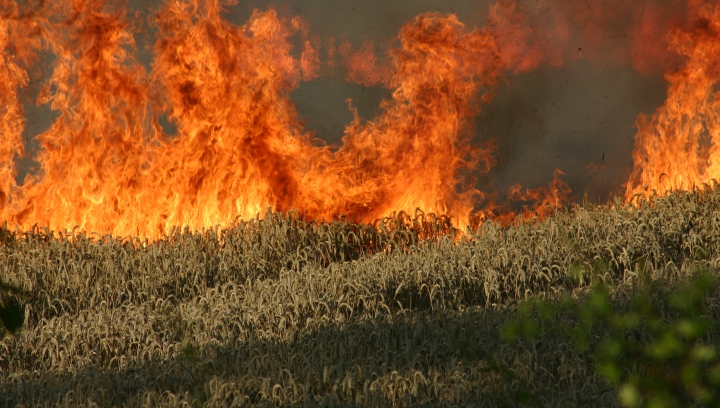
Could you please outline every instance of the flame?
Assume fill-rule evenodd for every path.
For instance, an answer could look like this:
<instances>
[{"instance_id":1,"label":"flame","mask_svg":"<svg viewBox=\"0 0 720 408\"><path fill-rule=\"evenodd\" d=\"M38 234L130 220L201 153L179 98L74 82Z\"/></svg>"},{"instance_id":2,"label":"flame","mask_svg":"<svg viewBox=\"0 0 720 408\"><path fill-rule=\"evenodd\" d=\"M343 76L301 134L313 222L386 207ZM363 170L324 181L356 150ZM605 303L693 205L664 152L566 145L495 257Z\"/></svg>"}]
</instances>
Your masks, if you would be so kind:
<instances>
[{"instance_id":1,"label":"flame","mask_svg":"<svg viewBox=\"0 0 720 408\"><path fill-rule=\"evenodd\" d=\"M664 104L652 115L639 115L636 124L638 132L635 138L634 167L626 187L626 199L631 202L638 196L647 196L655 193L662 195L673 190L690 190L720 179L720 94L716 88L720 79L720 6L691 1L688 20L694 23L688 28L683 28L679 25L674 26L668 38L670 50L684 57L685 61L680 68L665 75L668 86L668 95Z\"/></svg>"},{"instance_id":2,"label":"flame","mask_svg":"<svg viewBox=\"0 0 720 408\"><path fill-rule=\"evenodd\" d=\"M491 212L476 206L490 195L476 189L472 172L487 172L495 160L493 146L471 146L471 122L483 102L490 100L504 71L528 71L548 57L522 24L521 8L493 5L488 28L467 29L454 15L422 14L403 26L385 66L378 66L369 44L355 54L343 48L349 80L384 83L392 89L391 98L382 102L380 115L364 123L350 105L356 118L346 127L341 146L328 146L303 129L288 94L300 82L320 75L320 39L310 37L307 23L299 18L283 19L272 9L254 12L246 24L236 27L221 18L223 4L217 0L167 0L152 19L158 30L153 48L154 62L149 73L137 59L133 32L139 30L122 9L102 0L58 0L35 14L23 14L14 3L3 0L0 18L0 61L2 133L0 180L3 195L0 204L3 220L26 230L37 224L55 230L78 228L86 231L157 238L169 233L174 226L202 229L264 214L268 208L279 211L298 210L308 218L329 219L342 214L367 223L399 211L446 214L459 226L470 225L472 217ZM29 62L41 43L57 56L52 74L39 98L60 115L50 128L39 136L38 172L16 185L13 159L22 152L22 111L16 92L28 83L27 71L16 61ZM510 195L537 201L536 209L565 200L569 190L557 177L549 187ZM293 58L290 37L299 32L304 38L301 58ZM178 134L166 134L158 121L166 114Z\"/></svg>"},{"instance_id":3,"label":"flame","mask_svg":"<svg viewBox=\"0 0 720 408\"><path fill-rule=\"evenodd\" d=\"M625 187L625 200L678 189L689 190L720 178L720 132L717 84L720 79L720 6L696 0L676 1L666 8L649 3L604 7L568 1L538 2L532 22L528 10L505 0L491 7L486 27L469 29L454 15L422 14L405 24L387 54L378 58L378 48L371 40L354 52L349 42L335 47L335 40L312 37L308 23L299 17L283 18L273 9L255 11L245 25L236 26L222 19L223 1L166 0L151 19L157 29L150 72L138 61L134 33L142 30L123 8L103 0L61 0L40 4L40 10L24 9L11 0L0 0L0 209L3 221L26 230L37 224L55 230L79 228L85 231L159 238L178 226L199 230L265 214L268 209L279 211L297 210L307 218L328 219L343 215L368 223L394 213L432 213L449 216L460 227L492 219L509 222L516 218L544 217L569 200L571 191L557 169L549 186L526 190L515 184L500 201L497 192L479 190L477 180L499 162L494 144L472 145L472 121L508 73L528 72L543 64L558 66L569 60L609 58L645 74L664 70L668 88L667 101L652 114L638 116L632 171ZM346 80L367 85L381 84L392 90L373 120L363 121L348 100L354 120L346 126L341 146L329 146L303 128L289 95L298 84L335 70L338 53L342 57ZM22 135L25 123L21 93L30 82L28 73L43 48L55 55L54 68L38 99L59 114L49 129L38 136L37 171L18 183L15 161L24 154ZM604 41L612 21L633 18L628 49ZM574 45L575 25L582 26L588 41L584 49ZM165 115L178 131L168 135L159 122ZM293 57L291 36L301 37L300 57ZM589 171L603 168L591 162Z\"/></svg>"},{"instance_id":4,"label":"flame","mask_svg":"<svg viewBox=\"0 0 720 408\"><path fill-rule=\"evenodd\" d=\"M559 177L565 173L556 168L554 175L554 180L546 187L541 187L530 189L526 189L523 193L520 184L515 184L511 189L510 194L510 198L515 201L524 202L533 202L534 204L529 208L526 204L523 208L522 216L526 219L537 215L542 218L551 214L558 210L565 203L566 203L571 192L568 186Z\"/></svg>"},{"instance_id":5,"label":"flame","mask_svg":"<svg viewBox=\"0 0 720 408\"><path fill-rule=\"evenodd\" d=\"M0 136L0 202L0 207L4 207L10 197L18 188L15 178L16 172L14 161L15 157L23 154L22 134L24 126L23 108L18 93L20 89L26 87L29 81L27 69L36 59L34 52L39 48L38 27L30 14L23 13L16 4L5 0L1 0L0 5L0 70Z\"/></svg>"}]
</instances>

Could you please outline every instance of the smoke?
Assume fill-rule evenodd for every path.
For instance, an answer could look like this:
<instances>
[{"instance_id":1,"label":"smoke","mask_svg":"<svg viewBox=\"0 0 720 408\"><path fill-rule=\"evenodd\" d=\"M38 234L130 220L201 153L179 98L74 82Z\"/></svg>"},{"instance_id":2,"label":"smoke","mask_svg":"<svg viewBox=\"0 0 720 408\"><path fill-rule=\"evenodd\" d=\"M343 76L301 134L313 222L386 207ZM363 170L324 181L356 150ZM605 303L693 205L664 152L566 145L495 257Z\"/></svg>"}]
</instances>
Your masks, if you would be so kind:
<instances>
[{"instance_id":1,"label":"smoke","mask_svg":"<svg viewBox=\"0 0 720 408\"><path fill-rule=\"evenodd\" d=\"M653 112L665 100L665 88L660 76L645 77L626 67L616 66L594 69L592 62L578 61L563 67L541 67L532 72L510 78L477 119L475 139L491 139L496 141L500 163L491 172L490 183L502 192L515 183L529 186L546 185L551 179L555 168L562 170L566 174L561 178L569 184L578 199L586 195L592 202L606 202L611 194L623 195L622 184L626 181L633 164L631 154L636 130L633 125L639 112Z\"/></svg>"}]
</instances>

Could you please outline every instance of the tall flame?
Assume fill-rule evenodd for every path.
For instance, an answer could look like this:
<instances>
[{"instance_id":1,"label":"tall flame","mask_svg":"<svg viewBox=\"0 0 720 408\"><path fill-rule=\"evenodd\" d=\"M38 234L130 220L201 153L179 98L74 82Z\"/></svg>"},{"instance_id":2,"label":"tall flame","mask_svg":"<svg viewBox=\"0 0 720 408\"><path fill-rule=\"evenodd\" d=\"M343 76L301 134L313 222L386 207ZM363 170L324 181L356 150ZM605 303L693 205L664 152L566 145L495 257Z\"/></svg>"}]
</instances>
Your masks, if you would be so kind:
<instances>
[{"instance_id":1,"label":"tall flame","mask_svg":"<svg viewBox=\"0 0 720 408\"><path fill-rule=\"evenodd\" d=\"M570 15L587 29L590 47L587 58L597 58L609 23L625 12L617 8L579 7L576 2L557 0L562 12L555 14L547 2L539 3L540 14L553 23L529 24L526 11L513 2L502 1L491 7L487 27L468 29L454 15L420 14L402 28L387 61L377 61L370 42L355 52L345 43L340 48L349 80L365 84L382 83L392 90L375 119L363 122L350 103L355 119L347 126L340 146L329 146L303 129L289 94L301 82L321 76L321 40L310 36L308 23L300 18L282 18L272 9L254 12L245 25L236 26L222 19L222 0L166 0L151 19L157 30L150 73L136 58L135 22L109 0L61 0L40 4L39 10L24 9L12 0L0 0L0 211L3 221L26 230L37 224L56 230L79 228L87 231L158 238L177 226L202 229L264 214L269 208L280 211L297 210L309 218L330 219L343 213L366 223L400 210L414 215L416 209L451 216L458 227L491 218L509 220L517 214L527 217L546 215L569 199L570 191L557 170L549 186L523 190L517 184L505 195L521 212L496 203L497 192L479 190L474 177L488 172L497 160L493 144L471 145L472 121L484 103L492 98L505 73L532 71L541 63L559 65L582 54L570 51L572 26L558 17ZM607 55L646 74L656 67L667 71L668 100L652 114L637 117L633 170L625 187L626 200L676 189L691 189L720 178L720 96L720 5L694 0L680 1L687 15L663 11L650 3L628 8L628 15L640 16L629 34L634 38L628 51L613 45ZM24 154L22 135L25 122L20 91L29 84L29 72L43 47L55 55L54 70L38 98L59 114L49 129L38 136L37 171L17 183L16 159ZM158 120L166 115L178 132L167 134ZM293 56L292 37L299 33L303 50ZM671 24L668 36L655 38ZM335 65L331 49L327 66Z\"/></svg>"},{"instance_id":2,"label":"tall flame","mask_svg":"<svg viewBox=\"0 0 720 408\"><path fill-rule=\"evenodd\" d=\"M244 26L234 26L222 19L220 1L169 0L161 7L154 20L158 28L152 71L148 73L135 57L134 29L122 10L99 0L67 0L45 8L27 24L41 27L43 41L57 57L53 73L40 98L60 115L48 130L38 136L40 173L28 176L20 186L15 185L13 158L21 152L22 111L15 92L27 83L27 74L12 59L24 56L11 51L37 43L13 45L8 38L17 38L23 18L14 3L3 0L4 13L0 22L2 58L9 59L0 72L4 81L2 170L2 219L25 229L37 224L59 230L76 227L93 232L160 237L176 225L201 229L264 213L269 208L282 211L296 209L309 217L329 219L343 213L361 221L372 221L399 210L414 213L415 209L451 215L459 226L468 224L482 193L474 188L469 170L487 171L492 161L493 149L470 146L470 122L483 100L488 100L503 70L526 70L537 64L538 54L522 57L522 41L506 39L524 36L512 9L495 6L491 18L498 29L468 29L453 15L423 14L404 26L399 35L399 47L392 51L392 69L384 74L393 96L381 104L381 115L363 124L357 116L346 128L342 146L333 149L302 130L288 94L300 81L315 78L319 63L317 41L306 40L300 59L293 58L290 37L299 30L307 36L307 24L298 18L283 21L274 10L255 11ZM157 119L164 113L177 128L177 135L165 134Z\"/></svg>"},{"instance_id":3,"label":"tall flame","mask_svg":"<svg viewBox=\"0 0 720 408\"><path fill-rule=\"evenodd\" d=\"M18 187L15 181L16 173L14 159L18 156L23 154L22 134L25 123L22 106L18 93L20 88L27 86L29 79L26 68L36 59L34 51L39 48L38 26L30 14L25 14L13 3L6 0L1 0L0 5L0 180L0 207L4 207L13 193L17 191Z\"/></svg>"},{"instance_id":4,"label":"tall flame","mask_svg":"<svg viewBox=\"0 0 720 408\"><path fill-rule=\"evenodd\" d=\"M634 167L626 188L626 198L631 201L638 196L645 196L656 193L661 195L672 190L689 190L720 179L720 93L717 88L720 81L720 6L691 1L688 20L694 23L687 29L676 25L670 32L670 49L686 58L680 69L664 75L669 85L667 100L653 115L640 115L636 123L638 132L635 138Z\"/></svg>"}]
</instances>

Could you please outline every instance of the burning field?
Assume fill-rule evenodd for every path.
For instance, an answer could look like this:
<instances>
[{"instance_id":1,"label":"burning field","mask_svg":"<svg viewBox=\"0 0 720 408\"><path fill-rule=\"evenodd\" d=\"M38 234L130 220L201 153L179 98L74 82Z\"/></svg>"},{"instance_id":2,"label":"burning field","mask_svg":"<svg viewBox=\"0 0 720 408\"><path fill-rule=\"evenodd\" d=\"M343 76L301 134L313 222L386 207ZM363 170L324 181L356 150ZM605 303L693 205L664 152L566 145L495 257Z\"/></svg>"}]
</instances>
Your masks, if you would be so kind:
<instances>
[{"instance_id":1,"label":"burning field","mask_svg":"<svg viewBox=\"0 0 720 408\"><path fill-rule=\"evenodd\" d=\"M460 229L487 221L543 216L582 197L593 184L573 194L559 167L544 176L555 178L545 186L500 188L487 182L502 159L502 135L477 135L477 118L511 78L544 67L560 67L582 60L629 68L645 76L664 74L668 97L653 113L638 113L631 167L625 167L625 180L615 180L614 193L629 202L640 196L697 188L719 176L718 128L715 101L717 80L718 7L697 1L664 5L649 2L620 7L549 3L531 7L506 1L488 7L486 23L473 28L463 24L456 15L433 12L418 15L403 25L396 37L381 46L371 40L359 46L340 39L321 38L303 18L274 10L254 11L243 25L233 25L222 17L225 4L217 2L164 2L147 15L111 2L91 1L16 2L5 0L2 5L0 45L2 64L0 212L8 226L26 230L36 225L59 231L78 229L93 233L160 238L176 227L202 230L275 211L298 210L306 219L331 220L342 215L359 222L371 222L397 212L447 214ZM329 75L366 86L387 88L375 116L365 120L348 101L355 118L345 125L340 142L329 144L304 127L290 95L297 86ZM23 110L33 90L38 103L51 109L54 121L29 142ZM606 170L604 154L586 163L586 173ZM627 19L620 33L613 32L613 21ZM613 34L629 38L621 43L608 40ZM138 50L135 37L145 38L147 45ZM149 53L149 63L141 63L140 53ZM21 161L33 171L16 168ZM526 173L534 164L524 163Z\"/></svg>"},{"instance_id":2,"label":"burning field","mask_svg":"<svg viewBox=\"0 0 720 408\"><path fill-rule=\"evenodd\" d=\"M150 7L122 1L84 0L29 1L0 0L0 261L0 307L21 314L22 331L0 339L0 405L115 406L331 405L626 406L660 403L679 406L720 403L720 336L717 273L720 263L720 115L720 2L692 0L596 1L545 0L469 4L449 1L438 11L427 0L402 9L428 8L406 18L393 12L361 19L402 19L388 38L331 34L341 26L356 27L354 20L332 20L310 0L271 6L212 0L163 0Z\"/></svg>"}]
</instances>

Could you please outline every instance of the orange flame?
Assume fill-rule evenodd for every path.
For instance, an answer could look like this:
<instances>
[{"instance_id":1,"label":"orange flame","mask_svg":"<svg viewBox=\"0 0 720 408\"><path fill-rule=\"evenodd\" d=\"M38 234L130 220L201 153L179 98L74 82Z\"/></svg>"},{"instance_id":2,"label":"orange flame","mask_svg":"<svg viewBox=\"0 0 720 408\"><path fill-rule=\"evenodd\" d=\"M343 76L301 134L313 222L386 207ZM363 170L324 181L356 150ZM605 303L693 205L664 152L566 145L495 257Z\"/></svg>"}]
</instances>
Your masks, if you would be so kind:
<instances>
[{"instance_id":1,"label":"orange flame","mask_svg":"<svg viewBox=\"0 0 720 408\"><path fill-rule=\"evenodd\" d=\"M40 47L38 27L31 14L21 12L17 5L6 0L1 0L0 5L0 157L0 207L4 207L10 197L18 188L15 181L16 171L14 161L15 157L23 154L22 133L24 126L23 108L18 95L19 89L27 86L29 79L26 68L36 59L34 51Z\"/></svg>"},{"instance_id":2,"label":"orange flame","mask_svg":"<svg viewBox=\"0 0 720 408\"><path fill-rule=\"evenodd\" d=\"M720 94L717 89L720 78L720 6L690 1L690 21L694 21L694 26L687 30L676 26L669 32L670 49L685 57L685 63L674 72L664 75L669 84L667 101L650 116L640 115L636 123L638 132L635 138L634 167L626 188L626 199L632 201L636 195L646 196L655 192L661 195L672 190L690 190L720 178Z\"/></svg>"},{"instance_id":3,"label":"orange flame","mask_svg":"<svg viewBox=\"0 0 720 408\"><path fill-rule=\"evenodd\" d=\"M368 223L396 211L415 213L415 209L453 216L457 226L469 225L471 217L483 212L474 207L486 195L474 188L471 170L487 171L493 162L493 149L470 145L471 121L482 102L490 99L503 70L530 70L546 57L528 38L530 32L521 29L520 9L494 5L489 28L469 30L453 15L422 14L404 26L398 37L399 47L391 51L391 68L365 77L370 82L385 81L392 89L392 98L382 102L380 116L363 124L358 116L345 129L342 146L332 149L301 128L288 93L301 81L318 76L320 41L308 37L307 24L298 18L283 21L274 10L253 13L246 25L236 27L222 19L220 1L167 0L154 17L158 30L151 73L136 60L132 26L123 11L98 0L71 0L56 3L25 21L28 43L12 44L24 20L14 3L3 2L11 11L0 16L0 57L10 62L0 67L4 90L0 100L3 117L0 179L4 199L0 204L3 220L27 230L37 224L56 230L79 228L87 231L158 238L177 226L199 229L230 224L234 219L255 217L270 208L280 211L297 209L308 217L329 219L342 213ZM27 74L12 59L28 60L41 39L57 57L52 75L40 98L60 114L49 130L38 136L40 172L15 185L13 157L21 152L22 112L15 92L27 83ZM530 190L523 198L556 204L567 197L567 187L556 178L549 190ZM301 58L293 58L289 37L299 30L305 37ZM177 128L177 135L165 134L157 119L165 113Z\"/></svg>"}]
</instances>

